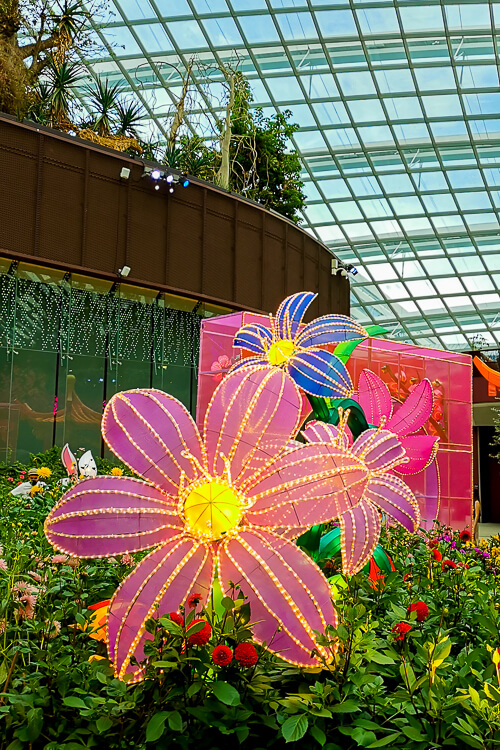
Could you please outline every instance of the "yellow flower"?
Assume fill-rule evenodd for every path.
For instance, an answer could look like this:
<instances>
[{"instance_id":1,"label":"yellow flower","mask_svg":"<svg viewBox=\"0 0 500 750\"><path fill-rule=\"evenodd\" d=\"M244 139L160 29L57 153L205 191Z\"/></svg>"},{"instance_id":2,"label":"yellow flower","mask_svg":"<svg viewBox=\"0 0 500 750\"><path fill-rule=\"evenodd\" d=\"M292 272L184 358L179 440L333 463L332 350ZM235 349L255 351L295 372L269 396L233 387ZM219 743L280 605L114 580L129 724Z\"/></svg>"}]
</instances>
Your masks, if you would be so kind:
<instances>
[{"instance_id":1,"label":"yellow flower","mask_svg":"<svg viewBox=\"0 0 500 750\"><path fill-rule=\"evenodd\" d=\"M52 472L48 467L41 466L38 470L38 474L39 478L44 479L48 478L51 476Z\"/></svg>"},{"instance_id":2,"label":"yellow flower","mask_svg":"<svg viewBox=\"0 0 500 750\"><path fill-rule=\"evenodd\" d=\"M107 657L95 654L94 654L89 657L88 661L91 662L99 660L105 660Z\"/></svg>"},{"instance_id":3,"label":"yellow flower","mask_svg":"<svg viewBox=\"0 0 500 750\"><path fill-rule=\"evenodd\" d=\"M118 467L113 467L111 470L110 474L114 476L122 476L123 474L123 470Z\"/></svg>"},{"instance_id":4,"label":"yellow flower","mask_svg":"<svg viewBox=\"0 0 500 750\"><path fill-rule=\"evenodd\" d=\"M30 496L32 497L36 494L41 492L42 490L41 486L35 485L30 489Z\"/></svg>"}]
</instances>

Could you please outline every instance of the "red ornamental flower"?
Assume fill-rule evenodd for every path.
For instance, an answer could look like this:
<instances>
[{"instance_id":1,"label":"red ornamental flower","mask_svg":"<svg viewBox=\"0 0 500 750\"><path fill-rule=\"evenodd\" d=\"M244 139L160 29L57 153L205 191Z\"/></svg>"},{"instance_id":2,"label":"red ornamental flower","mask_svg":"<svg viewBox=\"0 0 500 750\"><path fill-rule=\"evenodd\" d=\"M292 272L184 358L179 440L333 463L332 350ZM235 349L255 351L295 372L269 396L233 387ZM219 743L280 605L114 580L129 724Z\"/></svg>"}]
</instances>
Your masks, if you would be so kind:
<instances>
[{"instance_id":1,"label":"red ornamental flower","mask_svg":"<svg viewBox=\"0 0 500 750\"><path fill-rule=\"evenodd\" d=\"M451 560L447 559L443 561L442 566L442 570L444 571L447 569L452 569L457 567L456 563Z\"/></svg>"},{"instance_id":2,"label":"red ornamental flower","mask_svg":"<svg viewBox=\"0 0 500 750\"><path fill-rule=\"evenodd\" d=\"M211 627L208 622L202 619L195 619L191 624L191 626L201 622L205 623L203 628L197 632L192 635L188 636L188 646L197 645L202 646L207 644L211 636Z\"/></svg>"},{"instance_id":3,"label":"red ornamental flower","mask_svg":"<svg viewBox=\"0 0 500 750\"><path fill-rule=\"evenodd\" d=\"M233 658L233 654L231 649L226 645L218 645L213 651L211 657L212 661L215 665L225 667L229 665Z\"/></svg>"},{"instance_id":4,"label":"red ornamental flower","mask_svg":"<svg viewBox=\"0 0 500 750\"><path fill-rule=\"evenodd\" d=\"M187 599L187 605L192 608L196 608L201 601L203 596L199 593L195 593L190 595Z\"/></svg>"},{"instance_id":5,"label":"red ornamental flower","mask_svg":"<svg viewBox=\"0 0 500 750\"><path fill-rule=\"evenodd\" d=\"M408 612L408 616L411 612L415 611L417 616L416 618L417 622L422 622L426 620L429 614L429 609L425 602L421 601L418 601L409 605Z\"/></svg>"},{"instance_id":6,"label":"red ornamental flower","mask_svg":"<svg viewBox=\"0 0 500 750\"><path fill-rule=\"evenodd\" d=\"M410 625L404 622L400 622L395 625L392 630L395 640L404 640L408 632L412 629Z\"/></svg>"},{"instance_id":7,"label":"red ornamental flower","mask_svg":"<svg viewBox=\"0 0 500 750\"><path fill-rule=\"evenodd\" d=\"M442 555L440 551L436 549L433 549L432 551L432 555L435 560L438 561L438 562L442 560Z\"/></svg>"},{"instance_id":8,"label":"red ornamental flower","mask_svg":"<svg viewBox=\"0 0 500 750\"><path fill-rule=\"evenodd\" d=\"M170 619L177 624L182 627L184 624L184 619L180 613L176 612L170 612L169 615Z\"/></svg>"},{"instance_id":9,"label":"red ornamental flower","mask_svg":"<svg viewBox=\"0 0 500 750\"><path fill-rule=\"evenodd\" d=\"M471 532L467 529L465 529L461 531L459 535L461 542L466 543L471 541L472 537Z\"/></svg>"},{"instance_id":10,"label":"red ornamental flower","mask_svg":"<svg viewBox=\"0 0 500 750\"><path fill-rule=\"evenodd\" d=\"M428 543L429 548L434 548L438 546L439 544L439 540L435 539L431 539Z\"/></svg>"},{"instance_id":11,"label":"red ornamental flower","mask_svg":"<svg viewBox=\"0 0 500 750\"><path fill-rule=\"evenodd\" d=\"M403 581L407 582L408 581L412 579L412 574L410 571L403 576Z\"/></svg>"},{"instance_id":12,"label":"red ornamental flower","mask_svg":"<svg viewBox=\"0 0 500 750\"><path fill-rule=\"evenodd\" d=\"M245 642L237 645L235 649L234 654L235 659L239 662L240 666L246 667L250 667L256 664L258 660L258 655L256 650L254 646L250 643Z\"/></svg>"}]
</instances>

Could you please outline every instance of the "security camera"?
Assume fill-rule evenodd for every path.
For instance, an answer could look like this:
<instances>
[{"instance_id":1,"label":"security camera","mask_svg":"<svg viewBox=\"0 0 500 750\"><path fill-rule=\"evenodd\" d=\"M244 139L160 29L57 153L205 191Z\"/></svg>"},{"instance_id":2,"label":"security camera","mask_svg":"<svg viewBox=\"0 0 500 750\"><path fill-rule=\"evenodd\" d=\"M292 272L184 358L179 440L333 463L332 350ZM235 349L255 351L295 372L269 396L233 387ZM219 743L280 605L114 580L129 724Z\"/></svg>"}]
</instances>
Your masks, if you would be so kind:
<instances>
[{"instance_id":1,"label":"security camera","mask_svg":"<svg viewBox=\"0 0 500 750\"><path fill-rule=\"evenodd\" d=\"M123 267L118 270L118 275L122 277L127 277L130 273L131 269L129 266L125 265Z\"/></svg>"}]
</instances>

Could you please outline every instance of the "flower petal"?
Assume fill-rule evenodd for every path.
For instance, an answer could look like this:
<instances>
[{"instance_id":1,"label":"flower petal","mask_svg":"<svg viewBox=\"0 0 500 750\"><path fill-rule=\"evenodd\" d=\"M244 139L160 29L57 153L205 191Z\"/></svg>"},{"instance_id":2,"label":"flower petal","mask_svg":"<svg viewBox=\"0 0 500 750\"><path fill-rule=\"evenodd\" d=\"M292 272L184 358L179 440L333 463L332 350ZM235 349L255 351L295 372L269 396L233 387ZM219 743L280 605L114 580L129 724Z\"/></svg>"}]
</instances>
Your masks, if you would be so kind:
<instances>
[{"instance_id":1,"label":"flower petal","mask_svg":"<svg viewBox=\"0 0 500 750\"><path fill-rule=\"evenodd\" d=\"M349 447L349 437L345 430L340 430L337 426L313 420L313 421L308 422L307 426L301 433L307 442L316 443L316 442L333 443L337 443L340 439L341 443L341 447L348 451Z\"/></svg>"},{"instance_id":2,"label":"flower petal","mask_svg":"<svg viewBox=\"0 0 500 750\"><path fill-rule=\"evenodd\" d=\"M306 351L301 351L291 357L288 363L288 371L299 387L308 393L321 397L347 397L351 395L353 388L349 373L340 359L328 351L310 349Z\"/></svg>"},{"instance_id":3,"label":"flower petal","mask_svg":"<svg viewBox=\"0 0 500 750\"><path fill-rule=\"evenodd\" d=\"M286 528L307 527L331 520L358 503L361 497L354 488L363 488L368 472L361 462L351 454L324 443L311 443L289 451L275 460L267 470L263 470L253 481L253 485L245 485L244 492L253 503L245 515L246 521L257 526Z\"/></svg>"},{"instance_id":4,"label":"flower petal","mask_svg":"<svg viewBox=\"0 0 500 750\"><path fill-rule=\"evenodd\" d=\"M176 495L178 490L181 473L185 473L188 479L193 480L199 475L192 463L182 452L189 451L200 463L202 459L201 440L195 423L183 404L173 397L154 389L136 389L115 394L106 405L102 423L102 434L111 450L134 471L166 493Z\"/></svg>"},{"instance_id":5,"label":"flower petal","mask_svg":"<svg viewBox=\"0 0 500 750\"><path fill-rule=\"evenodd\" d=\"M239 347L258 354L265 354L273 339L271 330L260 324L256 323L243 326L236 333L233 344L234 347Z\"/></svg>"},{"instance_id":6,"label":"flower petal","mask_svg":"<svg viewBox=\"0 0 500 750\"><path fill-rule=\"evenodd\" d=\"M276 339L285 339L290 340L294 339L296 332L300 325L307 309L312 302L318 295L312 292L301 292L290 296L283 300L277 312L275 320L275 327Z\"/></svg>"},{"instance_id":7,"label":"flower petal","mask_svg":"<svg viewBox=\"0 0 500 750\"><path fill-rule=\"evenodd\" d=\"M392 411L392 405L390 392L386 385L379 377L369 370L365 369L360 374L358 381L357 391L353 398L360 404L369 425L380 426L384 420L390 418Z\"/></svg>"},{"instance_id":8,"label":"flower petal","mask_svg":"<svg viewBox=\"0 0 500 750\"><path fill-rule=\"evenodd\" d=\"M423 379L415 388L406 399L403 404L395 409L392 416L385 426L389 430L401 437L417 431L425 425L431 414L433 406L433 396L432 385L428 379Z\"/></svg>"},{"instance_id":9,"label":"flower petal","mask_svg":"<svg viewBox=\"0 0 500 750\"><path fill-rule=\"evenodd\" d=\"M347 316L341 315L329 314L320 317L305 326L297 338L296 343L299 346L305 348L341 342L353 339L358 339L366 337L368 335L365 329L355 321Z\"/></svg>"},{"instance_id":10,"label":"flower petal","mask_svg":"<svg viewBox=\"0 0 500 750\"><path fill-rule=\"evenodd\" d=\"M417 473L425 469L434 458L439 445L439 438L434 436L424 435L412 435L401 438L401 443L405 450L409 461L401 466L397 466L397 472L405 475Z\"/></svg>"},{"instance_id":11,"label":"flower petal","mask_svg":"<svg viewBox=\"0 0 500 750\"><path fill-rule=\"evenodd\" d=\"M257 357L249 357L243 358L233 364L228 374L230 374L245 367L268 366L269 364L267 357L255 356Z\"/></svg>"},{"instance_id":12,"label":"flower petal","mask_svg":"<svg viewBox=\"0 0 500 750\"><path fill-rule=\"evenodd\" d=\"M143 559L119 587L112 598L108 615L108 644L110 659L114 666L116 676L122 680L126 674L128 680L136 681L142 678L142 670L129 664L133 655L139 662L144 659L144 643L153 637L144 630L147 619L162 616L171 611L176 611L186 600L188 595L194 590L202 595L202 605L206 602L211 589L213 569L213 557L210 547L183 535L178 535Z\"/></svg>"},{"instance_id":13,"label":"flower petal","mask_svg":"<svg viewBox=\"0 0 500 750\"><path fill-rule=\"evenodd\" d=\"M223 455L230 466L231 481L238 486L246 476L260 470L263 465L285 449L288 441L298 430L301 408L301 396L291 378L279 368L268 366L257 368L243 368L228 375L217 388L208 407L205 419L204 430L208 469L210 473L221 476L226 468Z\"/></svg>"},{"instance_id":14,"label":"flower petal","mask_svg":"<svg viewBox=\"0 0 500 750\"><path fill-rule=\"evenodd\" d=\"M388 474L372 477L365 488L365 499L374 504L383 512L412 532L417 529L420 519L420 510L417 500L407 485L398 477Z\"/></svg>"},{"instance_id":15,"label":"flower petal","mask_svg":"<svg viewBox=\"0 0 500 750\"><path fill-rule=\"evenodd\" d=\"M311 650L316 649L327 659L332 658L327 650L317 644L315 631L323 632L327 624L336 624L336 616L331 601L328 583L319 569L304 552L291 542L268 531L242 529L238 537L223 542L218 553L219 575L222 589L228 594L236 586L240 586L243 593L249 600L253 634L258 642L265 642L268 649L276 653L285 660L303 666L315 666L322 662L316 657L311 657Z\"/></svg>"},{"instance_id":16,"label":"flower petal","mask_svg":"<svg viewBox=\"0 0 500 750\"><path fill-rule=\"evenodd\" d=\"M372 555L380 537L381 525L381 519L378 510L369 502L362 500L356 507L339 517L341 532L341 547L343 571L346 575L353 575L363 568Z\"/></svg>"},{"instance_id":17,"label":"flower petal","mask_svg":"<svg viewBox=\"0 0 500 750\"><path fill-rule=\"evenodd\" d=\"M67 554L88 558L105 557L144 550L162 543L178 533L183 526L178 516L176 507L169 498L154 487L134 478L109 476L100 476L79 482L67 492L49 514L45 523L45 533L50 543Z\"/></svg>"},{"instance_id":18,"label":"flower petal","mask_svg":"<svg viewBox=\"0 0 500 750\"><path fill-rule=\"evenodd\" d=\"M363 461L370 470L376 472L381 472L386 471L397 466L402 465L406 462L405 450L395 434L387 430L376 428L366 430L357 438L352 447L353 454Z\"/></svg>"}]
</instances>

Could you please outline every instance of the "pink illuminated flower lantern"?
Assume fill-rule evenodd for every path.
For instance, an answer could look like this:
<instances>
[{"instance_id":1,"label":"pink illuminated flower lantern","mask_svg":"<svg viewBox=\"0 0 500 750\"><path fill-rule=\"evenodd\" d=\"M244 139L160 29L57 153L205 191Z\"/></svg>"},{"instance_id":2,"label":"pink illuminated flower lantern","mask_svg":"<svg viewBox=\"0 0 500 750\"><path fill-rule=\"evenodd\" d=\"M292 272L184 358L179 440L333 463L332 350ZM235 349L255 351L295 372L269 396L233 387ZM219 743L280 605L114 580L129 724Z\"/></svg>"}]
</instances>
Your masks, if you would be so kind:
<instances>
[{"instance_id":1,"label":"pink illuminated flower lantern","mask_svg":"<svg viewBox=\"0 0 500 750\"><path fill-rule=\"evenodd\" d=\"M381 428L365 430L349 447L349 438L345 431L347 412L345 412L338 426L316 422L310 422L302 434L310 444L331 443L350 455L354 456L366 470L367 474L364 480L346 489L345 493L349 495L351 507L339 516L343 573L353 575L363 568L370 559L379 540L381 528L381 512L410 531L416 531L420 518L419 506L416 499L410 489L401 479L389 472L396 466L401 466L406 460L405 451L397 437L393 433Z\"/></svg>"},{"instance_id":2,"label":"pink illuminated flower lantern","mask_svg":"<svg viewBox=\"0 0 500 750\"><path fill-rule=\"evenodd\" d=\"M107 475L81 481L69 490L49 515L44 529L51 544L68 554L90 558L106 557L154 548L123 581L112 598L108 618L108 650L117 676L131 681L142 679L141 669L130 663L132 658L143 660L147 619L179 610L193 593L200 594L204 605L211 591L215 568L224 594L230 594L237 585L250 602L254 638L287 661L308 667L321 664L319 656L310 656L313 649L327 659L330 653L318 643L315 631L323 632L327 624L337 622L328 584L316 564L283 533L327 521L349 510L357 499L346 492L348 486L363 483L369 473L365 464L332 443L291 443L299 426L302 396L291 378L279 367L244 368L227 376L216 389L205 417L203 436L184 406L174 398L157 390L136 390L115 394L106 406L102 427L103 436L114 453L143 479Z\"/></svg>"},{"instance_id":3,"label":"pink illuminated flower lantern","mask_svg":"<svg viewBox=\"0 0 500 750\"><path fill-rule=\"evenodd\" d=\"M426 495L420 498L422 516L430 521L437 516L439 504L439 484L435 458L440 438L424 433L424 427L432 414L434 402L433 389L429 380L425 379L415 385L408 397L401 403L391 398L391 394L388 387L379 377L369 370L362 370L358 381L357 392L353 397L362 408L369 424L375 426L380 426L396 435L405 451L406 462L393 467L400 475L408 475L426 471Z\"/></svg>"}]
</instances>

